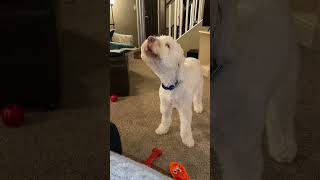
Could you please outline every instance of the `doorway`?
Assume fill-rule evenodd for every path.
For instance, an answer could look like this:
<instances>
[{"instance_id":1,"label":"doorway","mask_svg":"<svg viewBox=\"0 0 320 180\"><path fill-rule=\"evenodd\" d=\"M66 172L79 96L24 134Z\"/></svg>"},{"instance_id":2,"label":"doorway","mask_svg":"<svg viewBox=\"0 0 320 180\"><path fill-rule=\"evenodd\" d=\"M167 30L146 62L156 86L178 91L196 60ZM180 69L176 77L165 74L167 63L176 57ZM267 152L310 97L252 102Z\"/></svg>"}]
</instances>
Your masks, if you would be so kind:
<instances>
[{"instance_id":1,"label":"doorway","mask_svg":"<svg viewBox=\"0 0 320 180\"><path fill-rule=\"evenodd\" d=\"M158 1L152 0L148 0L144 1L145 5L144 4L145 10L145 29L146 37L150 36L151 35L158 35Z\"/></svg>"}]
</instances>

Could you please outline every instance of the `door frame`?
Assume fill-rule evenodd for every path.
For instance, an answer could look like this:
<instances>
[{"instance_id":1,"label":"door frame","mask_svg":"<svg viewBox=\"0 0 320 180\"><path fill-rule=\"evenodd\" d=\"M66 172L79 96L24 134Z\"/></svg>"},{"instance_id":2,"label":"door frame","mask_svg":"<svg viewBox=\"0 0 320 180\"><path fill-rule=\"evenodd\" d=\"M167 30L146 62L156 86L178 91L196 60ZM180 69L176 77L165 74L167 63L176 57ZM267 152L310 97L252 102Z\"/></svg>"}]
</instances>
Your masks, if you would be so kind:
<instances>
[{"instance_id":1,"label":"door frame","mask_svg":"<svg viewBox=\"0 0 320 180\"><path fill-rule=\"evenodd\" d=\"M136 7L137 21L138 39L138 43L140 47L146 38L145 25L145 18L144 20L145 14L144 10L145 8L145 0L136 0ZM166 33L166 0L157 0L158 10L158 19L157 17L158 23L158 34L161 35L165 35Z\"/></svg>"},{"instance_id":2,"label":"door frame","mask_svg":"<svg viewBox=\"0 0 320 180\"><path fill-rule=\"evenodd\" d=\"M159 33L159 0L145 0L145 19L145 26L146 36L151 35L158 35Z\"/></svg>"},{"instance_id":3,"label":"door frame","mask_svg":"<svg viewBox=\"0 0 320 180\"><path fill-rule=\"evenodd\" d=\"M158 34L163 35L167 34L166 33L166 0L158 0Z\"/></svg>"},{"instance_id":4,"label":"door frame","mask_svg":"<svg viewBox=\"0 0 320 180\"><path fill-rule=\"evenodd\" d=\"M144 8L145 10L144 4L144 0L136 0L136 7L137 23L138 40L138 44L140 47L146 38L145 31L145 13Z\"/></svg>"}]
</instances>

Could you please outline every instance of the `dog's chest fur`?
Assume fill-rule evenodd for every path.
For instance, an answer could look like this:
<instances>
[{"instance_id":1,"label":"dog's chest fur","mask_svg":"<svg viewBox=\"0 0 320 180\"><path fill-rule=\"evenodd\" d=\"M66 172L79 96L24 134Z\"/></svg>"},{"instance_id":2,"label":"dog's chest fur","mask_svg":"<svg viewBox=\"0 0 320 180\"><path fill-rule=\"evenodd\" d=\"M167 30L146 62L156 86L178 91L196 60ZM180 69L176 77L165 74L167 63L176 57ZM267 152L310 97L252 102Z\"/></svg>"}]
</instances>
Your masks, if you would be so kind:
<instances>
[{"instance_id":1,"label":"dog's chest fur","mask_svg":"<svg viewBox=\"0 0 320 180\"><path fill-rule=\"evenodd\" d=\"M186 89L184 82L181 82L176 88L170 91L171 90L167 90L163 89L160 85L159 93L160 97L165 99L173 105L173 107L181 106L185 101L186 99L191 98L193 94L192 89Z\"/></svg>"}]
</instances>

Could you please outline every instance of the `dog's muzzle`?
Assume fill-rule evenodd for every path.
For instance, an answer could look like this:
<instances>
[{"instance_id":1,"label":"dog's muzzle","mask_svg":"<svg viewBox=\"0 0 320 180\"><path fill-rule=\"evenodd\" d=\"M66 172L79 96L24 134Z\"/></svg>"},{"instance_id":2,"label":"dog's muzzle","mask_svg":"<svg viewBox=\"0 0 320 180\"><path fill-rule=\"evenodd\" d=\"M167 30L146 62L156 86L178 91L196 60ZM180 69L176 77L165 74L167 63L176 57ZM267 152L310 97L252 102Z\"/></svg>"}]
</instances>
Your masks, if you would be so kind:
<instances>
[{"instance_id":1,"label":"dog's muzzle","mask_svg":"<svg viewBox=\"0 0 320 180\"><path fill-rule=\"evenodd\" d=\"M147 55L153 57L158 57L158 56L154 51L153 49L155 45L154 43L156 42L156 38L153 36L149 36L147 39L147 45L145 49Z\"/></svg>"}]
</instances>

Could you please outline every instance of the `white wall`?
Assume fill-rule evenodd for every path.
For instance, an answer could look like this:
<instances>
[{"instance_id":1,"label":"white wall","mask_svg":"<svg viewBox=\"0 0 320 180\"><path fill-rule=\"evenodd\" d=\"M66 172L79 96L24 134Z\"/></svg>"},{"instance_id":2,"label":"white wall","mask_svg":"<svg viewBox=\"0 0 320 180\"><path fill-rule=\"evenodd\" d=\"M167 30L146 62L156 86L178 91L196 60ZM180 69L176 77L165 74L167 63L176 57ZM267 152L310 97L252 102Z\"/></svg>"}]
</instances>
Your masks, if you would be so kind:
<instances>
[{"instance_id":1,"label":"white wall","mask_svg":"<svg viewBox=\"0 0 320 180\"><path fill-rule=\"evenodd\" d=\"M199 42L200 36L199 31L205 31L209 28L208 27L204 27L203 28L202 23L200 23L194 27L187 32L188 33L184 35L177 40L179 44L180 44L184 51L186 57L187 51L189 51L191 49L199 49Z\"/></svg>"},{"instance_id":2,"label":"white wall","mask_svg":"<svg viewBox=\"0 0 320 180\"><path fill-rule=\"evenodd\" d=\"M138 40L137 21L136 10L134 9L136 2L135 0L115 0L115 3L113 7L114 19L117 33L133 35L134 41L134 45L138 47ZM110 12L110 21L112 24L112 18Z\"/></svg>"}]
</instances>

